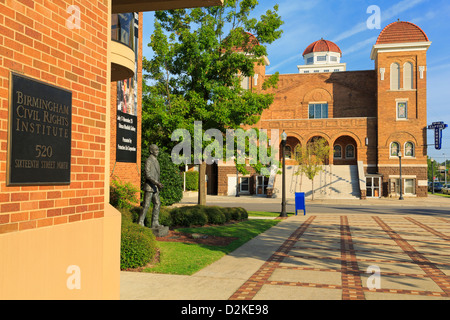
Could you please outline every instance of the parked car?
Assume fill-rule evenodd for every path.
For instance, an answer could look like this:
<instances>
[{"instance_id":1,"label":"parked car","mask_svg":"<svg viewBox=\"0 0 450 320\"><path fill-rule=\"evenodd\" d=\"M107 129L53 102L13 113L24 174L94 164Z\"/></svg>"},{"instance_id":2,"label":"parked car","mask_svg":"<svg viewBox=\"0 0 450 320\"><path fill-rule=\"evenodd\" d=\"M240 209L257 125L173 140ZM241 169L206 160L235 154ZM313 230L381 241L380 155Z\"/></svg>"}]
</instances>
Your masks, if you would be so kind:
<instances>
[{"instance_id":1,"label":"parked car","mask_svg":"<svg viewBox=\"0 0 450 320\"><path fill-rule=\"evenodd\" d=\"M443 188L443 184L440 182L434 182L434 191L437 192L441 192L442 188ZM430 181L428 184L428 191L432 191L432 184Z\"/></svg>"},{"instance_id":2,"label":"parked car","mask_svg":"<svg viewBox=\"0 0 450 320\"><path fill-rule=\"evenodd\" d=\"M450 184L447 184L443 186L442 191L443 194L450 194Z\"/></svg>"}]
</instances>

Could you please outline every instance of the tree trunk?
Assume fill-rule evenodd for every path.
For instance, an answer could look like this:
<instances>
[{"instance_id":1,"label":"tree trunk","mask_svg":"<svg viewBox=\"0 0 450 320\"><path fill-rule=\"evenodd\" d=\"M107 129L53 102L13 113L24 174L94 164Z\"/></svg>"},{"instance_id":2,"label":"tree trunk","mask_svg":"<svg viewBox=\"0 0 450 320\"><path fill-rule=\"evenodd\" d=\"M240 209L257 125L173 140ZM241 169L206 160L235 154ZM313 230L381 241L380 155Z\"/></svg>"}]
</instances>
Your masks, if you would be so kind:
<instances>
[{"instance_id":1,"label":"tree trunk","mask_svg":"<svg viewBox=\"0 0 450 320\"><path fill-rule=\"evenodd\" d=\"M310 181L312 181L312 201L314 201L314 178Z\"/></svg>"},{"instance_id":2,"label":"tree trunk","mask_svg":"<svg viewBox=\"0 0 450 320\"><path fill-rule=\"evenodd\" d=\"M206 179L205 181L206 173L206 162L203 161L199 166L199 178L198 197L198 204L201 205L206 205Z\"/></svg>"}]
</instances>

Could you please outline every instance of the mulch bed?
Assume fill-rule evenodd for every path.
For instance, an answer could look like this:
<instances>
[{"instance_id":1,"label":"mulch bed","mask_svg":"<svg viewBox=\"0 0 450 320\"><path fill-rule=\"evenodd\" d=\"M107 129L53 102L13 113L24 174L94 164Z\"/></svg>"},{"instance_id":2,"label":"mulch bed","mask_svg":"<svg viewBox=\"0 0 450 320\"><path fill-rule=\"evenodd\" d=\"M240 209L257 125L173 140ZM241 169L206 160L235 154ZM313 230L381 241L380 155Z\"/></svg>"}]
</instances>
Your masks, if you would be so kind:
<instances>
[{"instance_id":1,"label":"mulch bed","mask_svg":"<svg viewBox=\"0 0 450 320\"><path fill-rule=\"evenodd\" d=\"M169 242L178 242L196 244L200 244L216 246L226 246L238 238L232 237L222 237L209 235L197 234L188 234L176 231L169 230L169 234L165 237L156 237L156 241Z\"/></svg>"}]
</instances>

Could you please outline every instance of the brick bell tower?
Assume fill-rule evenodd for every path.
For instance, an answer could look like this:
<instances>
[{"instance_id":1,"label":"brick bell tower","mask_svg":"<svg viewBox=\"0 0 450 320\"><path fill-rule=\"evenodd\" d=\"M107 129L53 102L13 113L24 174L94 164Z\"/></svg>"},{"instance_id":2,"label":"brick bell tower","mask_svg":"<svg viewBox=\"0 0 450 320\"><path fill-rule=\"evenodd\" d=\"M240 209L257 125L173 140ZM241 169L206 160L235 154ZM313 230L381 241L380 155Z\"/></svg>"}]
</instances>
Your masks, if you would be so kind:
<instances>
[{"instance_id":1,"label":"brick bell tower","mask_svg":"<svg viewBox=\"0 0 450 320\"><path fill-rule=\"evenodd\" d=\"M375 68L377 75L377 81L378 169L378 173L382 174L382 195L386 197L397 197L401 190L403 195L408 196L427 197L427 144L426 137L427 115L426 84L426 59L427 51L431 44L425 32L419 27L412 23L399 20L385 27L380 34L371 52L371 59L375 61ZM400 185L400 160L399 155L401 155L402 173L402 180Z\"/></svg>"}]
</instances>

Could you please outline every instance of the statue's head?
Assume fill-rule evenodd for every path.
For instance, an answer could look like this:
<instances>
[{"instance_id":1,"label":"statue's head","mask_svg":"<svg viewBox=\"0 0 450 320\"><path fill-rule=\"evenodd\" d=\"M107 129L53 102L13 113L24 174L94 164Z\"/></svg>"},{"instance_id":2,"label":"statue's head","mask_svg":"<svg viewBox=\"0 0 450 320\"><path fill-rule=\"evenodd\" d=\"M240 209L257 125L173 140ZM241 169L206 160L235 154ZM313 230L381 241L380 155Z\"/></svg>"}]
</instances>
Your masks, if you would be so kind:
<instances>
[{"instance_id":1,"label":"statue's head","mask_svg":"<svg viewBox=\"0 0 450 320\"><path fill-rule=\"evenodd\" d=\"M151 144L149 148L150 154L155 155L153 156L157 157L159 153L159 149L157 145L155 144Z\"/></svg>"}]
</instances>

